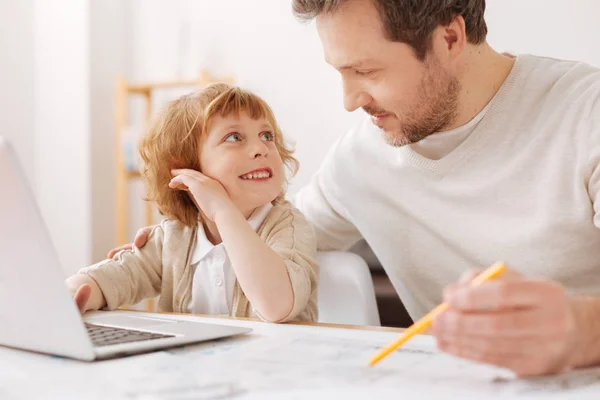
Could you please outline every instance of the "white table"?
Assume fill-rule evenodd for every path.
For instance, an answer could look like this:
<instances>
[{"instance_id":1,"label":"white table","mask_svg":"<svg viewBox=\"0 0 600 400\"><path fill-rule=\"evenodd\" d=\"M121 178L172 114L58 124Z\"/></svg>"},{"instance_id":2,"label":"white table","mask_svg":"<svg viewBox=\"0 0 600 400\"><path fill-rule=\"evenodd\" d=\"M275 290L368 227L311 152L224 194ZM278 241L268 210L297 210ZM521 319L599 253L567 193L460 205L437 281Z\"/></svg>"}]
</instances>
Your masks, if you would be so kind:
<instances>
[{"instance_id":1,"label":"white table","mask_svg":"<svg viewBox=\"0 0 600 400\"><path fill-rule=\"evenodd\" d=\"M367 367L368 359L381 347L397 337L399 330L382 328L335 327L319 324L295 325L277 325L248 320L224 319L188 315L162 314L163 318L196 320L201 322L252 327L253 332L246 335L191 346L113 360L87 363L0 347L0 399L225 399L229 398L242 399L348 398L353 399L423 398L464 399L512 398L523 399L600 399L600 369L580 371L556 377L516 381L509 372L457 359L437 352L432 337L417 336L398 352L389 356L375 367Z\"/></svg>"}]
</instances>

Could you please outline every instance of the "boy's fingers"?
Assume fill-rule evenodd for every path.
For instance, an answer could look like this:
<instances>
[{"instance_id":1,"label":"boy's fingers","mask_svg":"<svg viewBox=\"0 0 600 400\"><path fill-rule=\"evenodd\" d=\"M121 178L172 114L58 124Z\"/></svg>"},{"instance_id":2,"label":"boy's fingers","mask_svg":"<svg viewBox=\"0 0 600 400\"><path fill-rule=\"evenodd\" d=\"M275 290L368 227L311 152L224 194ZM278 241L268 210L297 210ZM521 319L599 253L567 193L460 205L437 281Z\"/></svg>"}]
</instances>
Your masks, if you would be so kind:
<instances>
[{"instance_id":1,"label":"boy's fingers","mask_svg":"<svg viewBox=\"0 0 600 400\"><path fill-rule=\"evenodd\" d=\"M169 187L173 189L186 190L188 190L189 186L189 179L194 179L188 176L180 175L171 179L169 183Z\"/></svg>"},{"instance_id":2,"label":"boy's fingers","mask_svg":"<svg viewBox=\"0 0 600 400\"><path fill-rule=\"evenodd\" d=\"M88 302L91 295L91 286L87 284L83 284L85 285L80 286L76 292L74 296L74 300L81 314L82 314L86 311L86 307Z\"/></svg>"}]
</instances>

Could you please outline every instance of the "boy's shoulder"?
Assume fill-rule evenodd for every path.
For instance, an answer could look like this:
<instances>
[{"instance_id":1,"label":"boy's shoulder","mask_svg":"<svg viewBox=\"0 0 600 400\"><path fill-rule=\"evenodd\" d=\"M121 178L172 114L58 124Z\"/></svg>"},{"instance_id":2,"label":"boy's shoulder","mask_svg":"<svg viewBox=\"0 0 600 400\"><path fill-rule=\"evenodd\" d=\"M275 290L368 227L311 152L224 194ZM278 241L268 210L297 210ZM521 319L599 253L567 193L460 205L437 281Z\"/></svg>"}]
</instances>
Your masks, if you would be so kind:
<instances>
[{"instance_id":1,"label":"boy's shoulder","mask_svg":"<svg viewBox=\"0 0 600 400\"><path fill-rule=\"evenodd\" d=\"M290 226L293 227L295 232L304 234L309 233L314 235L314 231L312 225L300 210L295 207L292 203L286 200L283 200L274 205L259 229L259 235L262 233L270 233L279 231L283 228Z\"/></svg>"},{"instance_id":2,"label":"boy's shoulder","mask_svg":"<svg viewBox=\"0 0 600 400\"><path fill-rule=\"evenodd\" d=\"M279 221L291 218L298 219L302 221L307 221L303 213L295 207L292 203L287 200L283 200L275 204L267 216L265 220L266 221L268 220Z\"/></svg>"},{"instance_id":3,"label":"boy's shoulder","mask_svg":"<svg viewBox=\"0 0 600 400\"><path fill-rule=\"evenodd\" d=\"M196 227L189 227L177 220L165 219L160 222L160 224L156 225L154 229L159 231L164 241L172 241L170 240L178 241L190 236L195 233Z\"/></svg>"}]
</instances>

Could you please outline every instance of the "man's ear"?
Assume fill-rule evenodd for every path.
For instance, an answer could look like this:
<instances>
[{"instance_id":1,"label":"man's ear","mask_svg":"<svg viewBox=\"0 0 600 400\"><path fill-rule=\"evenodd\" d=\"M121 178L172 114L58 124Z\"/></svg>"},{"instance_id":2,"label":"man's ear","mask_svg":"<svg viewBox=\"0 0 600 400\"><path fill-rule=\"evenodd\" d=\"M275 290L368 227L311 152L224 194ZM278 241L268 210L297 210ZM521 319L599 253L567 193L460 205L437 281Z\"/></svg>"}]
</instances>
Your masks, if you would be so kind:
<instances>
[{"instance_id":1,"label":"man's ear","mask_svg":"<svg viewBox=\"0 0 600 400\"><path fill-rule=\"evenodd\" d=\"M448 25L436 27L432 35L432 47L436 54L443 59L453 61L460 57L464 51L468 42L464 18L460 15L453 18L453 20Z\"/></svg>"}]
</instances>

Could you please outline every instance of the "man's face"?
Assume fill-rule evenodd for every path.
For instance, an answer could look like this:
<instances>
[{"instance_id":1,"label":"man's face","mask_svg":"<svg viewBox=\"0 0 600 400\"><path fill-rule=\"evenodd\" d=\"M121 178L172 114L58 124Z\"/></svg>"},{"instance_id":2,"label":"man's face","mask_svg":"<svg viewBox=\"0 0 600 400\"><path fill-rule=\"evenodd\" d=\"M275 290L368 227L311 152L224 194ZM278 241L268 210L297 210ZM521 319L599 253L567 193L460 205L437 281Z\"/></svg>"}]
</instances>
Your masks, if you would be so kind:
<instances>
[{"instance_id":1,"label":"man's face","mask_svg":"<svg viewBox=\"0 0 600 400\"><path fill-rule=\"evenodd\" d=\"M317 29L321 40L326 61L341 73L344 91L344 107L350 112L362 107L372 117L372 122L382 130L389 145L400 146L417 142L432 134L443 130L453 123L457 113L460 84L450 68L445 67L436 55L434 45L423 62L418 59L409 45L388 40L384 34L384 28L377 10L370 0L350 0L333 13L324 14L317 17Z\"/></svg>"}]
</instances>

